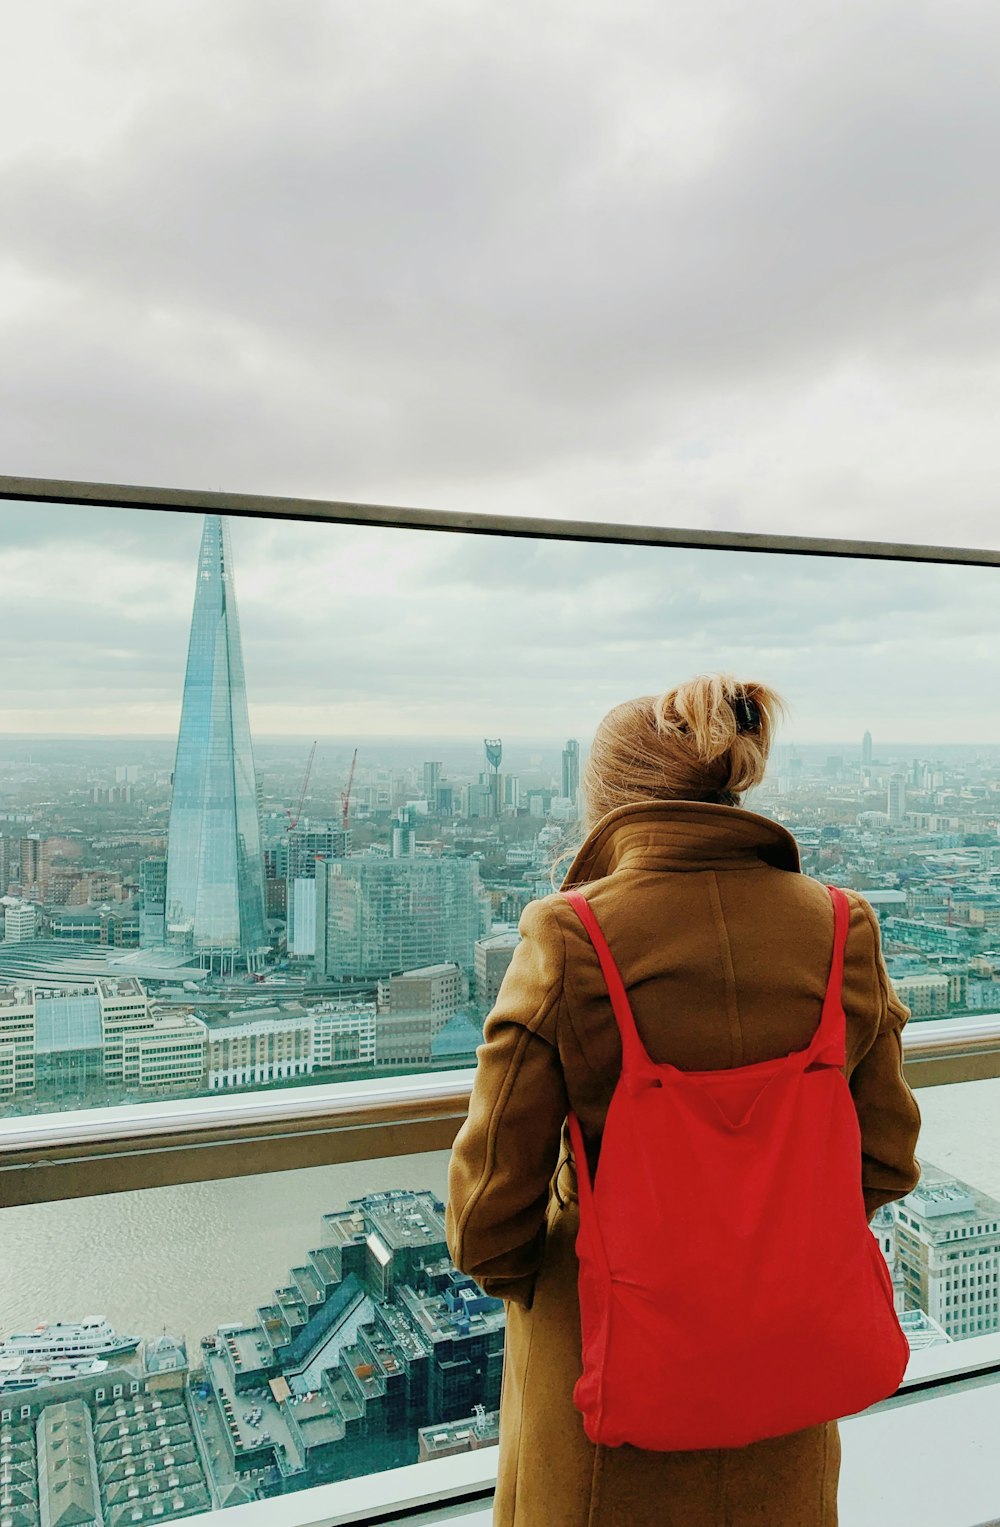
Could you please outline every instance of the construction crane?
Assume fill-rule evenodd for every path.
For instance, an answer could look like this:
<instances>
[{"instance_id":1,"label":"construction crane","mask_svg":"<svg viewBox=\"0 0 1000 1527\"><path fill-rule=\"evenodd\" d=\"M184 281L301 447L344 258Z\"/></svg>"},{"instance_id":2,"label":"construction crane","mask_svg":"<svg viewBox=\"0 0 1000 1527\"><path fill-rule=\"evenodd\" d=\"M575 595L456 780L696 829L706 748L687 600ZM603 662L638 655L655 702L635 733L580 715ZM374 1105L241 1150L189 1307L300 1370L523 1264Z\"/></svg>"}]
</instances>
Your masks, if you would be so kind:
<instances>
[{"instance_id":1,"label":"construction crane","mask_svg":"<svg viewBox=\"0 0 1000 1527\"><path fill-rule=\"evenodd\" d=\"M341 793L342 827L345 832L349 829L349 816L350 798L358 753L357 747L353 755L346 787Z\"/></svg>"},{"instance_id":2,"label":"construction crane","mask_svg":"<svg viewBox=\"0 0 1000 1527\"><path fill-rule=\"evenodd\" d=\"M285 809L288 819L285 831L291 832L296 828L302 813L318 741L314 741L309 754L297 805L293 811L290 807Z\"/></svg>"}]
</instances>

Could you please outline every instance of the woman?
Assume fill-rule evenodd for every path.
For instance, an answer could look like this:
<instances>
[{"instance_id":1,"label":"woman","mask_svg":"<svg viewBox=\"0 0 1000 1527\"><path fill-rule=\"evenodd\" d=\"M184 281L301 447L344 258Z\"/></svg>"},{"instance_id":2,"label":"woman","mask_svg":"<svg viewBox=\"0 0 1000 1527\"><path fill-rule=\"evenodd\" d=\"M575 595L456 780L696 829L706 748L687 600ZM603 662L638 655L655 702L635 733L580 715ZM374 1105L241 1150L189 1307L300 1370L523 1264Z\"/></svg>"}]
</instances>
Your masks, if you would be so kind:
<instances>
[{"instance_id":1,"label":"woman","mask_svg":"<svg viewBox=\"0 0 1000 1527\"><path fill-rule=\"evenodd\" d=\"M836 1422L736 1448L669 1453L595 1446L587 1440L571 1394L582 1367L575 1239L579 1223L575 1178L564 1120L571 1108L580 1121L592 1175L596 1169L604 1120L621 1068L621 1041L597 958L577 913L555 893L527 906L520 921L521 939L485 1027L468 1117L456 1140L449 1173L448 1238L453 1260L488 1292L508 1302L495 1525L504 1527L835 1527L840 1448ZM688 1070L712 1070L769 1060L808 1045L816 1029L831 962L833 921L827 888L800 873L796 842L782 826L738 807L742 793L762 780L780 700L769 688L715 675L618 706L599 725L582 782L586 836L562 884L584 890L623 976L641 1040L653 1060ZM901 1029L908 1016L885 974L876 919L860 894L851 892L843 979L848 1078L862 1134L862 1190L868 1215L916 1186L919 1112L901 1071ZM643 1383L641 1352L636 1354L636 1385Z\"/></svg>"}]
</instances>

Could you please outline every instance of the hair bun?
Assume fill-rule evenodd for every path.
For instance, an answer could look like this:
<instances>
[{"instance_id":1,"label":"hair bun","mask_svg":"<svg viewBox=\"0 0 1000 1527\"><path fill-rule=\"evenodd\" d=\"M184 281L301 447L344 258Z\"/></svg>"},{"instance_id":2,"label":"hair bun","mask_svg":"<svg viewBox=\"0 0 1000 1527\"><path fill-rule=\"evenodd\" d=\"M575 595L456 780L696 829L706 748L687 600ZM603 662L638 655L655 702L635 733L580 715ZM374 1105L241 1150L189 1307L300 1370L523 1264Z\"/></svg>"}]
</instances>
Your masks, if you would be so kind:
<instances>
[{"instance_id":1,"label":"hair bun","mask_svg":"<svg viewBox=\"0 0 1000 1527\"><path fill-rule=\"evenodd\" d=\"M763 779L776 721L785 708L779 694L756 681L740 682L730 674L703 675L656 696L645 696L617 706L600 722L582 782L587 817L591 824L617 806L647 799L682 799L737 803L737 797Z\"/></svg>"}]
</instances>

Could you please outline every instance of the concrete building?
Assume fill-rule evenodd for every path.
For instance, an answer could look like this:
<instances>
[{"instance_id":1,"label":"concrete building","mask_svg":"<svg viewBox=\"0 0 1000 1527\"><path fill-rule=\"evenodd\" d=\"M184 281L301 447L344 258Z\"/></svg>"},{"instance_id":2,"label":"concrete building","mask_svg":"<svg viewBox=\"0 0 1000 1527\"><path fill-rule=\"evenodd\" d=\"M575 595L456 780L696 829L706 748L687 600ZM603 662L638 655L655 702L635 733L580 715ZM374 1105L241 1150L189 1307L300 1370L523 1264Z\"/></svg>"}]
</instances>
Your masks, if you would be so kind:
<instances>
[{"instance_id":1,"label":"concrete building","mask_svg":"<svg viewBox=\"0 0 1000 1527\"><path fill-rule=\"evenodd\" d=\"M27 901L17 898L6 896L2 899L5 913L4 926L4 941L11 943L34 938L37 930L37 914L36 907Z\"/></svg>"},{"instance_id":2,"label":"concrete building","mask_svg":"<svg viewBox=\"0 0 1000 1527\"><path fill-rule=\"evenodd\" d=\"M376 1007L374 1003L345 1000L324 1002L309 1009L313 1025L312 1067L316 1072L342 1067L374 1068L376 1057Z\"/></svg>"},{"instance_id":3,"label":"concrete building","mask_svg":"<svg viewBox=\"0 0 1000 1527\"><path fill-rule=\"evenodd\" d=\"M921 974L897 978L894 982L896 992L900 999L910 1010L912 1017L917 1019L946 1014L949 1009L949 1001L952 982L947 974Z\"/></svg>"},{"instance_id":4,"label":"concrete building","mask_svg":"<svg viewBox=\"0 0 1000 1527\"><path fill-rule=\"evenodd\" d=\"M455 963L440 963L415 970L398 973L379 984L379 1009L377 1021L376 1056L379 1065L421 1064L431 1061L433 1040L458 1011L467 990L465 976Z\"/></svg>"},{"instance_id":5,"label":"concrete building","mask_svg":"<svg viewBox=\"0 0 1000 1527\"><path fill-rule=\"evenodd\" d=\"M897 1252L904 1282L907 1307L921 1309L954 1340L1000 1330L1000 1203L981 1192L924 1164L924 1178L915 1190L891 1207L896 1221Z\"/></svg>"},{"instance_id":6,"label":"concrete building","mask_svg":"<svg viewBox=\"0 0 1000 1527\"><path fill-rule=\"evenodd\" d=\"M481 1010L488 1011L495 1004L501 983L513 957L514 952L520 942L520 934L515 931L496 934L477 941L475 948L475 1000Z\"/></svg>"},{"instance_id":7,"label":"concrete building","mask_svg":"<svg viewBox=\"0 0 1000 1527\"><path fill-rule=\"evenodd\" d=\"M157 1093L199 1089L203 1082L206 1052L205 1024L194 1016L172 1008L150 1008L142 985L134 978L114 978L74 987L12 986L0 989L0 1099L34 1095L43 1104L85 1100L88 1093L146 1090Z\"/></svg>"},{"instance_id":8,"label":"concrete building","mask_svg":"<svg viewBox=\"0 0 1000 1527\"><path fill-rule=\"evenodd\" d=\"M463 1453L497 1445L499 1438L499 1410L487 1412L484 1406L478 1405L474 1415L452 1422L428 1426L418 1429L418 1458L421 1463L436 1458Z\"/></svg>"},{"instance_id":9,"label":"concrete building","mask_svg":"<svg viewBox=\"0 0 1000 1527\"><path fill-rule=\"evenodd\" d=\"M862 766L865 768L870 768L873 761L873 740L871 732L866 730L863 736L862 743Z\"/></svg>"},{"instance_id":10,"label":"concrete building","mask_svg":"<svg viewBox=\"0 0 1000 1527\"><path fill-rule=\"evenodd\" d=\"M0 1103L16 1095L33 1092L35 1080L35 1016L31 988L16 985L0 987Z\"/></svg>"}]
</instances>

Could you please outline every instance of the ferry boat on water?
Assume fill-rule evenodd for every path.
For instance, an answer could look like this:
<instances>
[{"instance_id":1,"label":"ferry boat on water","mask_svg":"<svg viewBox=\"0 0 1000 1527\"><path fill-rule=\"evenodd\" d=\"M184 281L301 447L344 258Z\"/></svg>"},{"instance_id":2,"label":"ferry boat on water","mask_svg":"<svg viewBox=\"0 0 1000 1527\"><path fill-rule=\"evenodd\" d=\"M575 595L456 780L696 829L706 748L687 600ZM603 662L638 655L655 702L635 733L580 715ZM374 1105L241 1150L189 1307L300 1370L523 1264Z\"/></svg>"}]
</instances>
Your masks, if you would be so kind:
<instances>
[{"instance_id":1,"label":"ferry boat on water","mask_svg":"<svg viewBox=\"0 0 1000 1527\"><path fill-rule=\"evenodd\" d=\"M86 1379L99 1376L111 1367L108 1361L96 1358L71 1361L8 1355L0 1355L0 1396L38 1386L53 1384L72 1379Z\"/></svg>"},{"instance_id":2,"label":"ferry boat on water","mask_svg":"<svg viewBox=\"0 0 1000 1527\"><path fill-rule=\"evenodd\" d=\"M120 1356L135 1351L142 1338L119 1335L104 1317L88 1317L78 1322L56 1322L39 1324L32 1332L12 1334L0 1342L0 1359L7 1357L23 1357L42 1361L69 1362Z\"/></svg>"}]
</instances>

